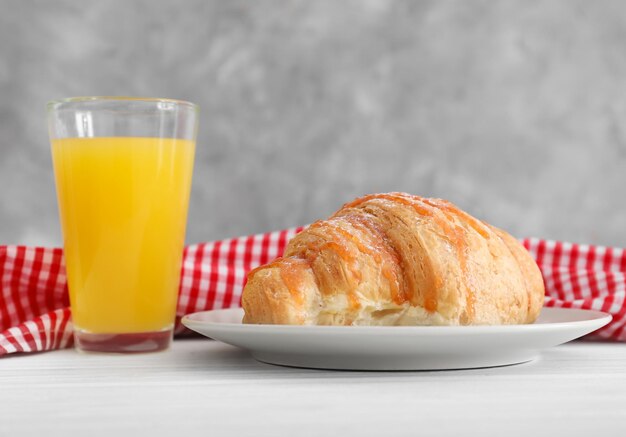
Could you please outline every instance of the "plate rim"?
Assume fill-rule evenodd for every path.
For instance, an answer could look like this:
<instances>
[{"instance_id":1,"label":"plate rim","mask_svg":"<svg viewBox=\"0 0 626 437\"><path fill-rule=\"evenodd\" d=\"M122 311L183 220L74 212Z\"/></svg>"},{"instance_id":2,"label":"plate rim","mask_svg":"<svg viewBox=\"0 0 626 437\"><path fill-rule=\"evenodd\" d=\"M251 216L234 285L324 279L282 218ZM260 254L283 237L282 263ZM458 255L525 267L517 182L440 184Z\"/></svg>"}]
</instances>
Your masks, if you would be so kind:
<instances>
[{"instance_id":1,"label":"plate rim","mask_svg":"<svg viewBox=\"0 0 626 437\"><path fill-rule=\"evenodd\" d=\"M240 306L228 308L199 311L184 315L181 319L181 323L189 329L195 330L191 325L210 327L217 329L230 329L251 331L255 330L264 332L273 331L284 333L308 331L342 333L357 333L362 334L369 333L419 334L447 335L454 334L490 334L503 333L503 331L518 332L530 332L550 330L571 329L573 324L579 327L599 324L598 329L607 325L613 318L612 314L601 311L576 308L543 307L542 311L546 310L558 312L584 312L589 314L590 318L582 320L563 321L543 323L496 325L467 325L461 326L457 325L417 326L367 326L359 325L353 326L331 325L296 325L274 324L246 324L240 323L195 320L192 318L209 313L244 311Z\"/></svg>"}]
</instances>

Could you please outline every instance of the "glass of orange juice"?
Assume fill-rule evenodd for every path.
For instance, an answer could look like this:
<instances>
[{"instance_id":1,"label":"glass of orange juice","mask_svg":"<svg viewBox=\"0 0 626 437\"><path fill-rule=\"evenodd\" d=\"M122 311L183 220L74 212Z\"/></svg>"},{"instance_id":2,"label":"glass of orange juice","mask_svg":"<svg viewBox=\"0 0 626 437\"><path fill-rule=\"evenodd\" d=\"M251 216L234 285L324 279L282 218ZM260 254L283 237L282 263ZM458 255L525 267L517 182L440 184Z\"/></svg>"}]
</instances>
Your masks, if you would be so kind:
<instances>
[{"instance_id":1,"label":"glass of orange juice","mask_svg":"<svg viewBox=\"0 0 626 437\"><path fill-rule=\"evenodd\" d=\"M121 353L165 350L171 341L175 318L197 130L197 106L188 102L167 99L112 97L80 97L48 103L48 120L72 314L76 348L83 351L114 352Z\"/></svg>"}]
</instances>

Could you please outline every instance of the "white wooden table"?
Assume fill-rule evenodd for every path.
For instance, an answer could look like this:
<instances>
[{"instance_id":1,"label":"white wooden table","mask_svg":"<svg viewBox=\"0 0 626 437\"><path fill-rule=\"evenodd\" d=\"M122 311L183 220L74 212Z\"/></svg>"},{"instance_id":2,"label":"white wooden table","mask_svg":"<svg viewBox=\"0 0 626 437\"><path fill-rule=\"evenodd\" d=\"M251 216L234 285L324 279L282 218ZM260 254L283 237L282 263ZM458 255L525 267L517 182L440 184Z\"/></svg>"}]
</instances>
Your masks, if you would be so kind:
<instances>
[{"instance_id":1,"label":"white wooden table","mask_svg":"<svg viewBox=\"0 0 626 437\"><path fill-rule=\"evenodd\" d=\"M534 362L508 367L458 371L379 373L311 370L278 367L256 362L245 353L233 347L209 340L179 340L169 351L155 354L118 356L102 355L84 355L68 350L4 358L0 359L0 436L172 436L391 436L398 435L429 436L622 436L626 435L626 344L575 342L545 351L542 358Z\"/></svg>"}]
</instances>

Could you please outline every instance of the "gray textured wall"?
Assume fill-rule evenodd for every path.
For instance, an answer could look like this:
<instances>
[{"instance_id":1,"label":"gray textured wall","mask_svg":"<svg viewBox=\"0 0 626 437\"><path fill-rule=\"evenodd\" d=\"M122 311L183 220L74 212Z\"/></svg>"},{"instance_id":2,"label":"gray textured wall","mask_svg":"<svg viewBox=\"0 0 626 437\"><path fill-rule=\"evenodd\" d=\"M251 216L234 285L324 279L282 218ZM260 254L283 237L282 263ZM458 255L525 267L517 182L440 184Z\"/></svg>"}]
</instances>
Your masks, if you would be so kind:
<instances>
[{"instance_id":1,"label":"gray textured wall","mask_svg":"<svg viewBox=\"0 0 626 437\"><path fill-rule=\"evenodd\" d=\"M199 103L202 110L187 241L208 240L303 224L328 215L345 201L363 193L397 190L448 198L476 215L518 235L626 246L626 1L464 1L202 1L0 1L0 243L61 244L44 111L46 100L77 95L130 95L181 98Z\"/></svg>"}]
</instances>

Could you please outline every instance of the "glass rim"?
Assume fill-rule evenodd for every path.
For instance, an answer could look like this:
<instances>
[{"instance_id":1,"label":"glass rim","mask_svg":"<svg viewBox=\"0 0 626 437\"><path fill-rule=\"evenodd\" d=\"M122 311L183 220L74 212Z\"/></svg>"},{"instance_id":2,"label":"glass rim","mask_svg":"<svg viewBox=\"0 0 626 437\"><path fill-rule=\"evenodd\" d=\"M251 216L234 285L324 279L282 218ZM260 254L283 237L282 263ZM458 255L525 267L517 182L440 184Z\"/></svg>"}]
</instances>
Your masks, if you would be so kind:
<instances>
[{"instance_id":1,"label":"glass rim","mask_svg":"<svg viewBox=\"0 0 626 437\"><path fill-rule=\"evenodd\" d=\"M131 102L131 101L149 103L167 103L190 107L196 111L200 110L197 104L188 101L176 99L164 98L136 97L128 96L80 96L76 97L72 97L48 101L46 109L51 110L65 104L103 101L101 102L113 101L122 102L126 101Z\"/></svg>"}]
</instances>

